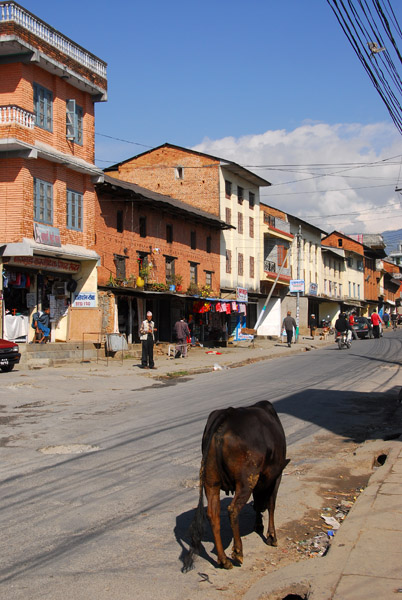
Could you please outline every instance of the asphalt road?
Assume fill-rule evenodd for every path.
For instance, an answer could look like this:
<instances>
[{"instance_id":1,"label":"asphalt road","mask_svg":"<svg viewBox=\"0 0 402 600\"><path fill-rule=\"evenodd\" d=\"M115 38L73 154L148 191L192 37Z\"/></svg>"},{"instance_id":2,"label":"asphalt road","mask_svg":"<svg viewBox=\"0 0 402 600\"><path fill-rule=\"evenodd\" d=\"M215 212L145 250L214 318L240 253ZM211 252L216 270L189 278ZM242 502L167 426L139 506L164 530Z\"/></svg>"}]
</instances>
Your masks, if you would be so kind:
<instances>
[{"instance_id":1,"label":"asphalt road","mask_svg":"<svg viewBox=\"0 0 402 600\"><path fill-rule=\"evenodd\" d=\"M299 446L311 440L311 445L322 432L331 433L348 441L361 442L376 435L376 417L389 409L386 393L395 395L401 364L402 331L390 332L381 339L356 341L350 350L339 351L335 345L320 350L181 380L173 384L147 384L128 375L117 377L82 371L80 367L1 374L0 411L0 523L1 529L0 598L10 600L70 600L104 599L125 600L156 598L168 599L230 598L234 577L215 568L211 535L206 527L205 546L208 556L198 558L195 570L184 576L180 571L180 556L183 540L198 499L198 472L200 461L200 440L207 416L214 408L249 404L264 398L274 403L286 431L290 457L297 460ZM243 533L250 533L251 511L246 511ZM286 495L287 484L284 480L279 495Z\"/></svg>"}]
</instances>

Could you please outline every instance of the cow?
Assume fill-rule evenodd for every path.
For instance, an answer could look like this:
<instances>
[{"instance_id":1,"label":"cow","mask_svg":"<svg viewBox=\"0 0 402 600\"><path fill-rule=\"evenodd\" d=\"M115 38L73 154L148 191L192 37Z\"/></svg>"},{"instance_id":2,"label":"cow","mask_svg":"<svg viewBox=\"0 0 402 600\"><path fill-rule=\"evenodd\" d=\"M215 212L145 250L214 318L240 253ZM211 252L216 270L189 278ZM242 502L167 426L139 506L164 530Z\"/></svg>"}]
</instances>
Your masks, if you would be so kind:
<instances>
[{"instance_id":1,"label":"cow","mask_svg":"<svg viewBox=\"0 0 402 600\"><path fill-rule=\"evenodd\" d=\"M277 546L277 541L274 520L274 513L277 494L283 470L290 461L286 458L286 443L284 431L276 411L269 401L261 401L248 407L222 409L213 411L209 416L204 431L202 441L202 456L199 480L199 501L193 521L190 527L190 547L183 560L183 572L189 571L193 566L193 555L200 552L204 517L203 494L204 489L207 500L207 514L212 530L216 549L218 566L229 570L235 564L240 566L243 562L243 552L238 519L241 510L253 493L254 509L256 514L254 530L263 536L263 526L262 513L268 508L269 520L266 541L268 545ZM220 489L235 495L228 509L233 536L232 561L225 555L220 533Z\"/></svg>"}]
</instances>

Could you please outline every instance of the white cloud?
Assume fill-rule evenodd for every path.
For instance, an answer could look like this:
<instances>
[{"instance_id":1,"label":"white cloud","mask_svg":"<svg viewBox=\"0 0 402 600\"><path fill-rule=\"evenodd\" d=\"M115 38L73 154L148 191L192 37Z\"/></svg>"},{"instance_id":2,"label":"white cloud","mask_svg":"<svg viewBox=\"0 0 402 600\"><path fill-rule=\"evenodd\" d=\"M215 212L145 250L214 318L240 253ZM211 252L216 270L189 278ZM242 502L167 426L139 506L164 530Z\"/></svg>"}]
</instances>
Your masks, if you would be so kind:
<instances>
[{"instance_id":1,"label":"white cloud","mask_svg":"<svg viewBox=\"0 0 402 600\"><path fill-rule=\"evenodd\" d=\"M273 186L261 189L262 201L298 216L326 230L340 229L346 233L359 232L379 232L402 227L401 195L395 191L395 186L402 187L402 171L401 167L402 149L400 135L393 125L385 123L362 125L357 123L333 125L307 122L292 131L280 130L270 130L261 134L244 136L238 139L231 137L215 140L205 139L193 149L233 161L250 169L269 181ZM262 164L265 168L256 168Z\"/></svg>"}]
</instances>

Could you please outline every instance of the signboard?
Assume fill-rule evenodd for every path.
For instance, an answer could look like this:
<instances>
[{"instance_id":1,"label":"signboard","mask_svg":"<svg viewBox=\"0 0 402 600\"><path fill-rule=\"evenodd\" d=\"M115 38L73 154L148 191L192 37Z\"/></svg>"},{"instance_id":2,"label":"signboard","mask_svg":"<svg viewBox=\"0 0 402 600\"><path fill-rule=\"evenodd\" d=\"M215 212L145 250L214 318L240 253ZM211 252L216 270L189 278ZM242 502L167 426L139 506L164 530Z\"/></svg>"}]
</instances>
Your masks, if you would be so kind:
<instances>
[{"instance_id":1,"label":"signboard","mask_svg":"<svg viewBox=\"0 0 402 600\"><path fill-rule=\"evenodd\" d=\"M316 283L310 283L309 288L309 295L317 296L318 294L318 284Z\"/></svg>"},{"instance_id":2,"label":"signboard","mask_svg":"<svg viewBox=\"0 0 402 600\"><path fill-rule=\"evenodd\" d=\"M290 290L289 288L290 293L295 293L299 292L300 293L304 293L305 285L305 284L304 280L290 280Z\"/></svg>"},{"instance_id":3,"label":"signboard","mask_svg":"<svg viewBox=\"0 0 402 600\"><path fill-rule=\"evenodd\" d=\"M27 308L31 308L35 307L36 303L36 294L32 292L28 292L26 295L26 300Z\"/></svg>"},{"instance_id":4,"label":"signboard","mask_svg":"<svg viewBox=\"0 0 402 600\"><path fill-rule=\"evenodd\" d=\"M34 238L37 243L39 243L59 247L61 247L60 230L57 228L37 223L34 223Z\"/></svg>"},{"instance_id":5,"label":"signboard","mask_svg":"<svg viewBox=\"0 0 402 600\"><path fill-rule=\"evenodd\" d=\"M96 292L79 292L81 293L76 293L74 298L73 305L74 308L96 308Z\"/></svg>"},{"instance_id":6,"label":"signboard","mask_svg":"<svg viewBox=\"0 0 402 600\"><path fill-rule=\"evenodd\" d=\"M12 265L17 265L25 267L33 267L33 268L49 270L57 272L76 273L80 270L80 263L61 259L41 256L14 256L16 257L11 257L7 264Z\"/></svg>"},{"instance_id":7,"label":"signboard","mask_svg":"<svg viewBox=\"0 0 402 600\"><path fill-rule=\"evenodd\" d=\"M248 302L248 290L243 288L236 288L236 300L239 302Z\"/></svg>"}]
</instances>

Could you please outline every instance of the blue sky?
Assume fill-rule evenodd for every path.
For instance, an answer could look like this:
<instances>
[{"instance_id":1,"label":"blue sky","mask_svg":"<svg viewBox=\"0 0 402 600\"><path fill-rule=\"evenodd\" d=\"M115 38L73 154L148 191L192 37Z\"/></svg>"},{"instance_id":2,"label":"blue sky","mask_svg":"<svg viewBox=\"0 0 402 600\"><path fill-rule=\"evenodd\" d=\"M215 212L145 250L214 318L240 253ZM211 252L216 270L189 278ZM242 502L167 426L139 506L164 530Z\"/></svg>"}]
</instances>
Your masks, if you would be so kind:
<instances>
[{"instance_id":1,"label":"blue sky","mask_svg":"<svg viewBox=\"0 0 402 600\"><path fill-rule=\"evenodd\" d=\"M99 166L105 167L154 146L168 142L213 153L246 165L300 164L304 161L329 163L375 161L402 154L401 139L380 98L351 48L326 0L221 0L197 2L150 0L146 3L137 1L71 0L66 4L56 0L21 0L23 6L108 63L108 102L96 105L96 161ZM399 199L393 192L399 176L399 165L395 164L380 176L390 182L389 190L381 189L378 169L375 173L377 188L366 193L353 191L361 185L361 168L356 182L327 179L321 189L285 182L305 178L280 170L257 171L273 184L264 201L304 217L316 210L317 225L328 229L343 222L325 222L333 207L340 214L353 208L369 211L371 207L387 205L397 208ZM343 224L346 231L372 229L369 219L360 217ZM327 190L342 190L344 184L354 189L344 194L322 194ZM395 7L402 23L402 3L394 2ZM274 186L280 183L282 195L276 196ZM131 144L107 138L102 135L128 140Z\"/></svg>"}]
</instances>

